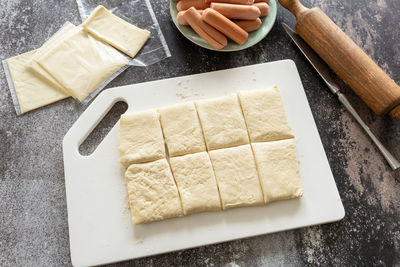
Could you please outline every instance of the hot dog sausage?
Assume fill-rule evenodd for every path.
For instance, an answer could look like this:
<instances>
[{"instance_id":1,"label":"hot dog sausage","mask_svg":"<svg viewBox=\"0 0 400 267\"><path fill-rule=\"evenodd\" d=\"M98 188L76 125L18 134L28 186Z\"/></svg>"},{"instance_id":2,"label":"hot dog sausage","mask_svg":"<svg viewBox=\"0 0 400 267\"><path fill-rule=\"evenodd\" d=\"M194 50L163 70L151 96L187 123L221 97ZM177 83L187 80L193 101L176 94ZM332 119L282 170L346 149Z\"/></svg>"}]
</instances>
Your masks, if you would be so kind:
<instances>
[{"instance_id":1,"label":"hot dog sausage","mask_svg":"<svg viewBox=\"0 0 400 267\"><path fill-rule=\"evenodd\" d=\"M227 40L225 36L209 25L202 20L202 17L199 12L197 12L195 8L191 7L183 13L183 17L187 22L193 29L195 31L209 44L216 49L221 49L227 45Z\"/></svg>"},{"instance_id":2,"label":"hot dog sausage","mask_svg":"<svg viewBox=\"0 0 400 267\"><path fill-rule=\"evenodd\" d=\"M252 6L256 6L259 9L261 13L260 17L263 17L267 15L269 11L269 6L268 4L264 2L259 2L261 3L256 3Z\"/></svg>"},{"instance_id":3,"label":"hot dog sausage","mask_svg":"<svg viewBox=\"0 0 400 267\"><path fill-rule=\"evenodd\" d=\"M177 16L177 20L179 24L185 26L189 25L185 19L183 17L183 13L186 11L181 11L179 12L178 12ZM195 10L200 13L200 15L202 14L203 10Z\"/></svg>"},{"instance_id":4,"label":"hot dog sausage","mask_svg":"<svg viewBox=\"0 0 400 267\"><path fill-rule=\"evenodd\" d=\"M258 17L256 20L244 20L234 21L235 25L236 24L247 32L251 32L256 30L261 26L262 22Z\"/></svg>"},{"instance_id":5,"label":"hot dog sausage","mask_svg":"<svg viewBox=\"0 0 400 267\"><path fill-rule=\"evenodd\" d=\"M188 9L193 6L194 7L197 9L204 9L209 7L209 4L204 1L206 0L182 0L177 3L176 7L178 11L183 11Z\"/></svg>"},{"instance_id":6,"label":"hot dog sausage","mask_svg":"<svg viewBox=\"0 0 400 267\"><path fill-rule=\"evenodd\" d=\"M218 2L234 4L249 5L250 5L254 4L254 0L204 0L207 2L205 3Z\"/></svg>"},{"instance_id":7,"label":"hot dog sausage","mask_svg":"<svg viewBox=\"0 0 400 267\"><path fill-rule=\"evenodd\" d=\"M260 9L254 6L244 5L227 4L223 3L211 3L211 8L228 18L233 19L254 20L258 18L261 14Z\"/></svg>"},{"instance_id":8,"label":"hot dog sausage","mask_svg":"<svg viewBox=\"0 0 400 267\"><path fill-rule=\"evenodd\" d=\"M254 0L255 3L264 2L269 3L269 0Z\"/></svg>"},{"instance_id":9,"label":"hot dog sausage","mask_svg":"<svg viewBox=\"0 0 400 267\"><path fill-rule=\"evenodd\" d=\"M246 42L246 41L248 37L248 33L230 20L218 12L210 8L207 8L207 9L203 11L202 18L205 22L209 24L221 32L240 45L241 45Z\"/></svg>"}]
</instances>

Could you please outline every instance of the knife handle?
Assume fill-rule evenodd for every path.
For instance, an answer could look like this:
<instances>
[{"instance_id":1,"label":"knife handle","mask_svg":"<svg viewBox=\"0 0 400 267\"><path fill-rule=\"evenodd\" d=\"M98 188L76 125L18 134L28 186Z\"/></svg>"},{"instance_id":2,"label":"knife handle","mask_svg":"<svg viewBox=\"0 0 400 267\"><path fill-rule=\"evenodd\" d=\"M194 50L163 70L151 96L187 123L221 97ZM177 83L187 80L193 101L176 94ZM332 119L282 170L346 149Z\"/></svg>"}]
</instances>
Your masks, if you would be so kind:
<instances>
[{"instance_id":1,"label":"knife handle","mask_svg":"<svg viewBox=\"0 0 400 267\"><path fill-rule=\"evenodd\" d=\"M400 87L358 46L319 8L308 9L301 4L299 0L278 0L282 5L295 15L297 22L295 28L297 32L346 84L378 115L382 115L387 113L394 109L400 109ZM399 112L391 112L391 115L400 121Z\"/></svg>"}]
</instances>

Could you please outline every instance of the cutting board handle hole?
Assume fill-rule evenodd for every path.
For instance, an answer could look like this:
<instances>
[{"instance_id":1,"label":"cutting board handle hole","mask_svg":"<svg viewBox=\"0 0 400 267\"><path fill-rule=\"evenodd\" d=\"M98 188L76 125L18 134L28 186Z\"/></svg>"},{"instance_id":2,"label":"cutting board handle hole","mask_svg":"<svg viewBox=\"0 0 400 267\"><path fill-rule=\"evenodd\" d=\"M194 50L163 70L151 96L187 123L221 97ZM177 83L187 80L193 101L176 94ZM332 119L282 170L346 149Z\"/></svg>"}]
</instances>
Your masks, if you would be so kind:
<instances>
[{"instance_id":1,"label":"cutting board handle hole","mask_svg":"<svg viewBox=\"0 0 400 267\"><path fill-rule=\"evenodd\" d=\"M81 144L79 147L79 153L83 156L87 156L91 155L109 132L118 121L123 113L125 113L128 108L128 104L123 101L117 101L112 107L109 111L101 120L94 129Z\"/></svg>"}]
</instances>

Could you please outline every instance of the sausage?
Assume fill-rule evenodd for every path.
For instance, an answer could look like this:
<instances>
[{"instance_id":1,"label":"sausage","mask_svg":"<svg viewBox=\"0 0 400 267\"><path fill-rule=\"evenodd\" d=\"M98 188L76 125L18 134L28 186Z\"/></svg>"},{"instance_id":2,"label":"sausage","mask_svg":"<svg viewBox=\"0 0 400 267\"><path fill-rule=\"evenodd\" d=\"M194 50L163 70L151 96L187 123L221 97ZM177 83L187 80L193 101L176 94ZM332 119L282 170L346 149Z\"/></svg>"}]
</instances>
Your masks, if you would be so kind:
<instances>
[{"instance_id":1,"label":"sausage","mask_svg":"<svg viewBox=\"0 0 400 267\"><path fill-rule=\"evenodd\" d=\"M240 45L241 45L246 42L246 41L248 37L248 33L230 20L218 12L213 9L209 8L207 8L207 9L203 11L202 18L204 21L215 28Z\"/></svg>"},{"instance_id":2,"label":"sausage","mask_svg":"<svg viewBox=\"0 0 400 267\"><path fill-rule=\"evenodd\" d=\"M260 3L256 3L252 6L258 7L261 13L260 17L263 17L267 15L269 11L269 5L267 3L263 2L258 2Z\"/></svg>"},{"instance_id":3,"label":"sausage","mask_svg":"<svg viewBox=\"0 0 400 267\"><path fill-rule=\"evenodd\" d=\"M193 6L194 7L197 9L204 9L209 7L210 6L209 3L206 3L205 0L182 0L177 3L176 7L178 11L183 11L188 9Z\"/></svg>"},{"instance_id":4,"label":"sausage","mask_svg":"<svg viewBox=\"0 0 400 267\"><path fill-rule=\"evenodd\" d=\"M261 13L260 9L254 6L244 5L227 4L223 3L211 3L211 8L228 18L233 19L254 20L260 17Z\"/></svg>"},{"instance_id":5,"label":"sausage","mask_svg":"<svg viewBox=\"0 0 400 267\"><path fill-rule=\"evenodd\" d=\"M258 17L256 20L242 20L234 21L235 25L236 24L247 32L251 32L256 30L261 26L262 22Z\"/></svg>"},{"instance_id":6,"label":"sausage","mask_svg":"<svg viewBox=\"0 0 400 267\"><path fill-rule=\"evenodd\" d=\"M178 12L177 16L177 20L180 25L187 26L189 25L185 19L183 17L183 13L186 11L181 11L179 12ZM200 15L202 14L203 10L195 10L200 13Z\"/></svg>"},{"instance_id":7,"label":"sausage","mask_svg":"<svg viewBox=\"0 0 400 267\"><path fill-rule=\"evenodd\" d=\"M205 3L218 2L234 4L249 5L250 5L254 4L255 0L204 0L207 2Z\"/></svg>"},{"instance_id":8,"label":"sausage","mask_svg":"<svg viewBox=\"0 0 400 267\"><path fill-rule=\"evenodd\" d=\"M199 12L197 12L195 8L191 7L183 13L183 17L192 28L197 33L209 44L216 49L221 49L227 45L227 38L222 34L202 20L202 17Z\"/></svg>"},{"instance_id":9,"label":"sausage","mask_svg":"<svg viewBox=\"0 0 400 267\"><path fill-rule=\"evenodd\" d=\"M254 0L255 3L264 2L269 3L269 0Z\"/></svg>"}]
</instances>

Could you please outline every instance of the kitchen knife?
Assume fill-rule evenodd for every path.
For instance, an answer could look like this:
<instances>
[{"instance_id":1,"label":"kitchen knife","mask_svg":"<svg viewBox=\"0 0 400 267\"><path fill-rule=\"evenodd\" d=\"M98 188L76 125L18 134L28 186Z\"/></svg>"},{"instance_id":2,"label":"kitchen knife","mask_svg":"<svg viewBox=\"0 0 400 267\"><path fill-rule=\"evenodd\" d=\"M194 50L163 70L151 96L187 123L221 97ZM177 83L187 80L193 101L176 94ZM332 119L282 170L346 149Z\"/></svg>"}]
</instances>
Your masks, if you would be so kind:
<instances>
[{"instance_id":1,"label":"kitchen knife","mask_svg":"<svg viewBox=\"0 0 400 267\"><path fill-rule=\"evenodd\" d=\"M400 163L383 145L376 137L369 128L363 121L345 96L340 91L339 87L336 83L332 78L330 74L330 69L312 49L304 42L300 36L287 25L283 22L282 24L285 30L289 36L318 73L327 85L331 92L337 96L339 100L362 127L372 140L378 148L392 169L395 170L400 167Z\"/></svg>"}]
</instances>

